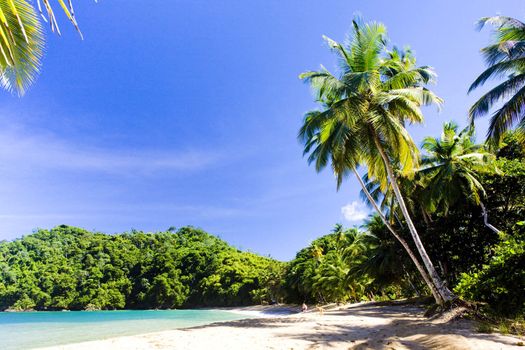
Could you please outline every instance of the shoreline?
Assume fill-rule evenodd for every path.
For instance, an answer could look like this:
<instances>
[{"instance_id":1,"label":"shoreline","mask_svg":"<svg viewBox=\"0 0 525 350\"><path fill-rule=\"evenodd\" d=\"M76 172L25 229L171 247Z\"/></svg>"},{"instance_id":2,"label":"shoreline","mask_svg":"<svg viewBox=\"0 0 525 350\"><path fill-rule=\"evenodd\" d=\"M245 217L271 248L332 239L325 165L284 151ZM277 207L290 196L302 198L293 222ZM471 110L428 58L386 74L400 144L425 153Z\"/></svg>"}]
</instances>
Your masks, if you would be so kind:
<instances>
[{"instance_id":1,"label":"shoreline","mask_svg":"<svg viewBox=\"0 0 525 350\"><path fill-rule=\"evenodd\" d=\"M199 310L222 311L230 312L236 314L249 316L256 317L282 317L296 314L301 312L299 305L287 304L277 304L273 305L255 305L251 306L229 307L221 307L203 308Z\"/></svg>"},{"instance_id":2,"label":"shoreline","mask_svg":"<svg viewBox=\"0 0 525 350\"><path fill-rule=\"evenodd\" d=\"M360 303L333 307L322 314L315 310L304 313L274 315L260 313L261 309L268 309L272 307L226 308L218 308L223 311L259 313L259 317L254 317L233 321L217 322L204 325L157 332L42 348L38 350L137 349L253 349L295 349L318 348L349 349L388 349L401 350L417 348L432 349L470 349L474 350L505 349L515 349L523 339L497 334L482 334L475 331L473 322L465 319L454 319L454 315L446 315L435 320L423 317L424 309L413 305L378 305L374 303Z\"/></svg>"},{"instance_id":3,"label":"shoreline","mask_svg":"<svg viewBox=\"0 0 525 350\"><path fill-rule=\"evenodd\" d=\"M8 309L4 310L0 310L0 313L25 313L32 312L36 313L47 312L59 313L64 312L106 312L125 311L162 311L205 310L213 311L213 310L237 312L259 312L263 314L274 314L282 312L283 313L290 314L300 312L300 306L292 304L276 304L272 305L254 305L242 306L220 307L201 307L189 308L167 309L115 309L111 310L107 309L79 310L59 309L61 310L37 310L33 309L21 310Z\"/></svg>"}]
</instances>

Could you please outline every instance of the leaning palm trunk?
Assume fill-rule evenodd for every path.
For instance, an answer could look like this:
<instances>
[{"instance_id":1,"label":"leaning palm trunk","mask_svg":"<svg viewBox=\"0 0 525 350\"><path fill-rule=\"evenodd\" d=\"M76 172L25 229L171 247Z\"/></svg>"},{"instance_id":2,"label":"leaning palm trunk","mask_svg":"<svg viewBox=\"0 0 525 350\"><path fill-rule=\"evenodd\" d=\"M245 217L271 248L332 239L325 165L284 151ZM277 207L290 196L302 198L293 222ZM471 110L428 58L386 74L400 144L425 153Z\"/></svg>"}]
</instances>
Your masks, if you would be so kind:
<instances>
[{"instance_id":1,"label":"leaning palm trunk","mask_svg":"<svg viewBox=\"0 0 525 350\"><path fill-rule=\"evenodd\" d=\"M483 218L484 220L484 224L490 229L497 234L501 234L501 231L488 222L488 213L484 204L480 200L480 204L482 211Z\"/></svg>"},{"instance_id":2,"label":"leaning palm trunk","mask_svg":"<svg viewBox=\"0 0 525 350\"><path fill-rule=\"evenodd\" d=\"M444 301L437 287L430 278L424 267L423 267L414 253L408 244L394 229L389 223L388 221L369 192L354 166L352 169L361 186L363 191L367 198L374 208L380 217L382 221L388 229L399 242L403 247L408 254L418 270L427 285L431 291L435 299L438 304L443 304Z\"/></svg>"},{"instance_id":3,"label":"leaning palm trunk","mask_svg":"<svg viewBox=\"0 0 525 350\"><path fill-rule=\"evenodd\" d=\"M396 180L393 169L390 163L390 161L377 137L376 137L374 141L382 158L393 190L412 237L418 251L425 266L432 283L437 290L441 298L436 298L436 302L441 305L454 299L455 299L455 295L445 286L442 280L439 276L428 255L423 245L411 218Z\"/></svg>"}]
</instances>

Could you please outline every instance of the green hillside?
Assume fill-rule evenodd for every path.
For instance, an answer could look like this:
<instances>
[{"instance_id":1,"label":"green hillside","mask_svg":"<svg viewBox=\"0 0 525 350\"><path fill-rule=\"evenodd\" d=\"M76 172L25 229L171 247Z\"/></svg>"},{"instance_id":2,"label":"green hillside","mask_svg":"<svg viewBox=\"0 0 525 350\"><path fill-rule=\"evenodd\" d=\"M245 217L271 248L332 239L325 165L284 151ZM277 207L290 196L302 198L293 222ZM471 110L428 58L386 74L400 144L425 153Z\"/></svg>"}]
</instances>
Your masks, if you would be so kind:
<instances>
[{"instance_id":1,"label":"green hillside","mask_svg":"<svg viewBox=\"0 0 525 350\"><path fill-rule=\"evenodd\" d=\"M92 232L69 226L60 226L50 230L41 230L17 240L0 243L0 310L11 309L61 310L143 308L167 308L201 306L220 306L253 304L278 298L272 286L279 285L278 279L285 264L269 258L246 252L242 252L223 241L198 229L187 227L174 231L147 233L136 231L114 235Z\"/></svg>"}]
</instances>

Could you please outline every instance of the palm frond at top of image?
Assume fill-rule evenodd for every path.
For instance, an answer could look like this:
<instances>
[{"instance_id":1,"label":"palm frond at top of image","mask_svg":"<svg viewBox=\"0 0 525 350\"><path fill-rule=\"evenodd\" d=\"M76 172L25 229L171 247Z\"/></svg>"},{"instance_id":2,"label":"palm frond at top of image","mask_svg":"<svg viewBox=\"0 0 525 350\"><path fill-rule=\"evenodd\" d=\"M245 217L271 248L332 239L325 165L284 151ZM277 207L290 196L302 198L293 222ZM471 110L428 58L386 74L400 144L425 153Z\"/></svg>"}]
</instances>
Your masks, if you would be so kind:
<instances>
[{"instance_id":1,"label":"palm frond at top of image","mask_svg":"<svg viewBox=\"0 0 525 350\"><path fill-rule=\"evenodd\" d=\"M54 4L49 0L36 0L36 5L27 0L0 0L0 86L10 92L15 92L19 95L23 95L27 89L35 80L40 70L45 41L45 37L41 22L49 22L52 31L60 35L60 29L54 8L59 7L78 32L82 39L81 32L76 19L72 0L57 0Z\"/></svg>"},{"instance_id":2,"label":"palm frond at top of image","mask_svg":"<svg viewBox=\"0 0 525 350\"><path fill-rule=\"evenodd\" d=\"M19 95L23 95L26 90L35 80L40 70L45 40L43 30L37 14L34 8L27 2L23 0L0 0L0 83L1 87L10 92L16 91Z\"/></svg>"},{"instance_id":3,"label":"palm frond at top of image","mask_svg":"<svg viewBox=\"0 0 525 350\"><path fill-rule=\"evenodd\" d=\"M61 34L60 29L52 3L48 0L36 0L37 6L41 16L44 21L49 23L52 31ZM65 15L75 28L82 39L83 37L76 19L74 8L72 0L67 0L67 5L64 0L56 0ZM93 1L97 2L96 0Z\"/></svg>"}]
</instances>

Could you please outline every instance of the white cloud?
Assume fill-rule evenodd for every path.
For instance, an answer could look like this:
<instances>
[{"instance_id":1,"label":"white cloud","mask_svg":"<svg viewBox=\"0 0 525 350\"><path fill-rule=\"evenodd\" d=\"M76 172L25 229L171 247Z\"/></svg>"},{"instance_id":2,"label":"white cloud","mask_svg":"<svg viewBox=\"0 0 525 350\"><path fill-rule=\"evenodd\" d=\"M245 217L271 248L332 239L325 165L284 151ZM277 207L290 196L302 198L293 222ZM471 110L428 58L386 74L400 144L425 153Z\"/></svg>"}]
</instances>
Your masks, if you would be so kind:
<instances>
[{"instance_id":1,"label":"white cloud","mask_svg":"<svg viewBox=\"0 0 525 350\"><path fill-rule=\"evenodd\" d=\"M356 201L353 201L353 202L346 205L341 208L341 212L346 220L353 222L358 221L365 219L368 215L368 213L364 205Z\"/></svg>"},{"instance_id":2,"label":"white cloud","mask_svg":"<svg viewBox=\"0 0 525 350\"><path fill-rule=\"evenodd\" d=\"M211 152L192 150L151 150L147 151L139 150L129 150L125 151L73 143L51 134L35 134L23 129L10 127L0 130L0 166L4 168L19 169L25 167L32 169L38 168L92 171L107 173L127 173L132 172L149 173L166 170L186 171L191 170L200 170L218 162L220 156L215 152Z\"/></svg>"},{"instance_id":3,"label":"white cloud","mask_svg":"<svg viewBox=\"0 0 525 350\"><path fill-rule=\"evenodd\" d=\"M0 220L24 221L27 220L60 220L83 219L88 219L100 217L115 218L132 218L135 213L139 211L149 214L151 212L181 216L187 219L219 219L238 216L242 215L244 217L253 214L243 209L232 207L222 207L202 205L188 205L156 204L146 204L142 203L139 205L119 205L117 209L113 206L103 206L96 209L98 210L91 210L88 208L81 208L81 210L69 210L57 212L39 211L41 212L18 212L4 213L4 208L0 214Z\"/></svg>"}]
</instances>

